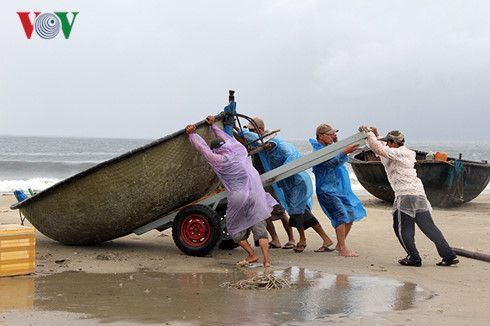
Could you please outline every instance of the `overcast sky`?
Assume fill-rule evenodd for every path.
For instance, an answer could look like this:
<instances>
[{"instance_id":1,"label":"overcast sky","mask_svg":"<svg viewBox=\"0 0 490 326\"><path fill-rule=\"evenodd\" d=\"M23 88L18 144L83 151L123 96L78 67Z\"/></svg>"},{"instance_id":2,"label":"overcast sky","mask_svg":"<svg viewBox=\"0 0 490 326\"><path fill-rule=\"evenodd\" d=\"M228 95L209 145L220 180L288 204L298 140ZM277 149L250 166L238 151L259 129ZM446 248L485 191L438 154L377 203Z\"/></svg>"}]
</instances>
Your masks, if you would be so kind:
<instances>
[{"instance_id":1,"label":"overcast sky","mask_svg":"<svg viewBox=\"0 0 490 326\"><path fill-rule=\"evenodd\" d=\"M328 123L341 130L341 138L352 135L361 124L376 125L382 134L393 129L401 129L409 140L474 140L490 141L490 1L310 1L306 0L290 1L148 1L35 1L1 0L0 5L1 42L0 61L0 135L38 135L140 138L159 138L199 121L209 114L218 114L227 103L228 89L235 89L238 113L264 118L267 128L280 129L284 139L306 139L313 136L317 124ZM18 15L19 11L50 13L62 11L79 11L68 40L61 33L52 40L43 39L33 32L31 39L27 38Z\"/></svg>"}]
</instances>

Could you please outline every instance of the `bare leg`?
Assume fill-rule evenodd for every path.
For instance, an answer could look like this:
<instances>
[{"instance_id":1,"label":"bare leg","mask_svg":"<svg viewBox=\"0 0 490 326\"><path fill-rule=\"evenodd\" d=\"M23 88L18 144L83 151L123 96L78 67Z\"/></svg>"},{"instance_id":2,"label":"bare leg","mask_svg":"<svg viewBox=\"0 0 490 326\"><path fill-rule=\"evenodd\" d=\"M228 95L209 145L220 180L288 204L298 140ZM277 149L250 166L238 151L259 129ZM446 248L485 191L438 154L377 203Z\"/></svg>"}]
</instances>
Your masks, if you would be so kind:
<instances>
[{"instance_id":1,"label":"bare leg","mask_svg":"<svg viewBox=\"0 0 490 326\"><path fill-rule=\"evenodd\" d=\"M296 246L296 247L292 249L297 252L303 252L306 247L306 238L304 228L297 228L300 237L299 241Z\"/></svg>"},{"instance_id":2,"label":"bare leg","mask_svg":"<svg viewBox=\"0 0 490 326\"><path fill-rule=\"evenodd\" d=\"M356 253L347 248L346 243L345 245L346 229L346 224L344 223L339 226L335 229L338 243L336 249L338 246L339 255L341 256L352 257L356 257L360 256Z\"/></svg>"},{"instance_id":3,"label":"bare leg","mask_svg":"<svg viewBox=\"0 0 490 326\"><path fill-rule=\"evenodd\" d=\"M345 223L345 237L347 237L347 236L350 231L353 224L353 222L349 222L351 223Z\"/></svg>"},{"instance_id":4,"label":"bare leg","mask_svg":"<svg viewBox=\"0 0 490 326\"><path fill-rule=\"evenodd\" d=\"M244 260L250 263L257 262L259 258L259 257L254 251L251 247L247 240L243 240L239 242L238 241L238 245L244 249L248 254L248 257ZM267 245L267 250L268 248L268 243ZM260 244L260 240L262 240L261 238L259 241Z\"/></svg>"},{"instance_id":5,"label":"bare leg","mask_svg":"<svg viewBox=\"0 0 490 326\"><path fill-rule=\"evenodd\" d=\"M320 223L319 223L312 227L320 236L323 240L323 245L324 247L328 247L332 245L333 243L333 242L328 236L323 229Z\"/></svg>"},{"instance_id":6,"label":"bare leg","mask_svg":"<svg viewBox=\"0 0 490 326\"><path fill-rule=\"evenodd\" d=\"M269 253L269 242L267 238L260 238L259 240L259 244L263 254L264 258L263 263L265 267L269 267L270 266Z\"/></svg>"},{"instance_id":7,"label":"bare leg","mask_svg":"<svg viewBox=\"0 0 490 326\"><path fill-rule=\"evenodd\" d=\"M347 223L343 224L345 225L345 235L344 239L347 238L348 233L349 233L353 224L353 222L349 222L351 223ZM339 251L340 249L339 243L338 242L335 248L336 251Z\"/></svg>"},{"instance_id":8,"label":"bare leg","mask_svg":"<svg viewBox=\"0 0 490 326\"><path fill-rule=\"evenodd\" d=\"M300 238L298 244L301 245L306 245L306 239L305 232L304 228L297 228Z\"/></svg>"},{"instance_id":9,"label":"bare leg","mask_svg":"<svg viewBox=\"0 0 490 326\"><path fill-rule=\"evenodd\" d=\"M288 236L288 242L291 243L295 243L295 240L292 228L289 225L289 219L281 219L283 226Z\"/></svg>"},{"instance_id":10,"label":"bare leg","mask_svg":"<svg viewBox=\"0 0 490 326\"><path fill-rule=\"evenodd\" d=\"M267 230L271 237L271 239L270 243L274 244L275 246L280 247L281 245L280 241L271 218L268 218L266 221L266 226Z\"/></svg>"}]
</instances>

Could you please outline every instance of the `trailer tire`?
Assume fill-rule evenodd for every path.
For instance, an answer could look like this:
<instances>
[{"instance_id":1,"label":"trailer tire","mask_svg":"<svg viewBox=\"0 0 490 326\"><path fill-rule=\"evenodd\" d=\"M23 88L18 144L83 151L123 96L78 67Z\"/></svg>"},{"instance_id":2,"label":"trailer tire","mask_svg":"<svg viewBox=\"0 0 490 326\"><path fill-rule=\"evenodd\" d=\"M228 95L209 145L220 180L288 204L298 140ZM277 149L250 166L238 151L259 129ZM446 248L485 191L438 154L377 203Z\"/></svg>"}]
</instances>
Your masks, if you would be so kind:
<instances>
[{"instance_id":1,"label":"trailer tire","mask_svg":"<svg viewBox=\"0 0 490 326\"><path fill-rule=\"evenodd\" d=\"M211 251L221 238L220 220L218 214L213 210L207 206L199 204L195 204L186 207L179 212L175 218L172 225L172 233L174 242L180 250L186 254L193 256L203 256Z\"/></svg>"},{"instance_id":2,"label":"trailer tire","mask_svg":"<svg viewBox=\"0 0 490 326\"><path fill-rule=\"evenodd\" d=\"M221 235L221 240L219 244L218 243L218 248L222 250L232 250L240 246L232 240L230 236L227 231L226 222L226 205L220 209L217 210L218 215L220 216L221 228L222 232Z\"/></svg>"},{"instance_id":3,"label":"trailer tire","mask_svg":"<svg viewBox=\"0 0 490 326\"><path fill-rule=\"evenodd\" d=\"M235 243L232 239L223 239L218 246L219 249L224 250L232 250L238 247L239 245Z\"/></svg>"}]
</instances>

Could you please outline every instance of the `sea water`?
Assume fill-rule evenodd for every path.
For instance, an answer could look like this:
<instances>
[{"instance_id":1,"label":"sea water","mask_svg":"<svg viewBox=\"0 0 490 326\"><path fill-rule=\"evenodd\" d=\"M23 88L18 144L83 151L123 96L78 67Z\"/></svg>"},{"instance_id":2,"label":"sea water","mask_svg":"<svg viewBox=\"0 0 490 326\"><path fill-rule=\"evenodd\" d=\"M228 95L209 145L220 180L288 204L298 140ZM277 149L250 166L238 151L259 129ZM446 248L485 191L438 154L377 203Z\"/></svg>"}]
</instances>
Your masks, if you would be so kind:
<instances>
[{"instance_id":1,"label":"sea water","mask_svg":"<svg viewBox=\"0 0 490 326\"><path fill-rule=\"evenodd\" d=\"M151 139L120 139L86 138L37 137L19 136L0 136L0 194L12 194L14 190L20 189L27 193L29 188L36 192L43 190L66 178L83 171L97 164L113 158L151 142ZM490 142L407 142L407 147L424 151L445 152L451 157L458 158L461 153L463 159L475 161L490 160ZM295 146L303 156L312 152L312 148L308 140L287 140ZM347 164L353 190L356 194L363 195L367 193L358 181L351 167ZM314 176L309 168L308 172L312 178L314 185ZM486 187L484 193L490 193L490 186Z\"/></svg>"},{"instance_id":2,"label":"sea water","mask_svg":"<svg viewBox=\"0 0 490 326\"><path fill-rule=\"evenodd\" d=\"M85 138L39 137L15 136L0 136L0 194L12 194L13 190L19 189L27 192L29 188L37 192L49 187L62 180L112 158L146 144L152 141L145 139L119 139Z\"/></svg>"}]
</instances>

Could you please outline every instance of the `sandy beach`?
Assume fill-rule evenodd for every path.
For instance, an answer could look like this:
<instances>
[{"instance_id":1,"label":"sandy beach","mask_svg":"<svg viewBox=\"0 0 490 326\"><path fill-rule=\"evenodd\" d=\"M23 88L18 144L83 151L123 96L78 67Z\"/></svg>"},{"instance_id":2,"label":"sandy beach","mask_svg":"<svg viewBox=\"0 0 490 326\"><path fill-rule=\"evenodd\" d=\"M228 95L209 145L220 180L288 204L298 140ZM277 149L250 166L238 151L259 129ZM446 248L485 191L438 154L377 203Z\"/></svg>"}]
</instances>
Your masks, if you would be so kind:
<instances>
[{"instance_id":1,"label":"sandy beach","mask_svg":"<svg viewBox=\"0 0 490 326\"><path fill-rule=\"evenodd\" d=\"M460 264L452 267L441 267L434 265L440 261L434 246L420 231L416 230L416 242L423 260L423 267L406 267L398 265L397 260L405 255L392 230L391 204L383 202L371 196L362 196L361 199L368 213L367 217L354 225L347 242L348 247L361 255L356 258L339 257L336 253L316 253L312 251L321 245L320 238L311 230L307 230L307 249L302 253L296 253L290 250L271 249L270 253L272 266L269 270L279 270L297 266L320 272L353 276L365 276L387 278L413 283L424 289L432 292L434 296L426 301L414 302L408 309L387 311L364 316L332 316L327 321L347 325L489 325L487 310L490 303L490 263L460 256ZM36 230L36 273L28 276L0 278L0 289L4 285L19 279L34 278L70 271L85 272L91 274L135 273L139 271L151 271L157 273L227 273L238 268L235 264L246 256L240 248L228 251L215 249L207 257L193 257L185 255L174 245L170 229L163 232L152 231L140 236L134 234L94 246L66 246L49 239ZM435 222L442 231L451 246L479 253L490 254L490 195L485 194L459 207L447 209L434 208L433 215ZM68 312L62 308L56 311L47 311L13 307L0 309L0 325L64 325L68 322L72 325L83 325L98 324L98 319ZM15 202L15 196L0 196L0 224L20 223L19 212L10 210L9 206ZM335 233L329 221L316 203L314 212L331 238L335 241ZM287 239L280 223L275 223L283 245ZM134 321L117 320L109 325L135 325ZM190 315L187 322L169 322L166 324L194 324ZM316 321L288 324L321 324L323 321ZM265 271L263 267L250 269L251 273ZM10 299L0 292L0 299L5 303ZM124 302L125 297L119 297L118 301ZM208 324L202 318L200 324ZM148 321L140 324L150 325Z\"/></svg>"}]
</instances>

